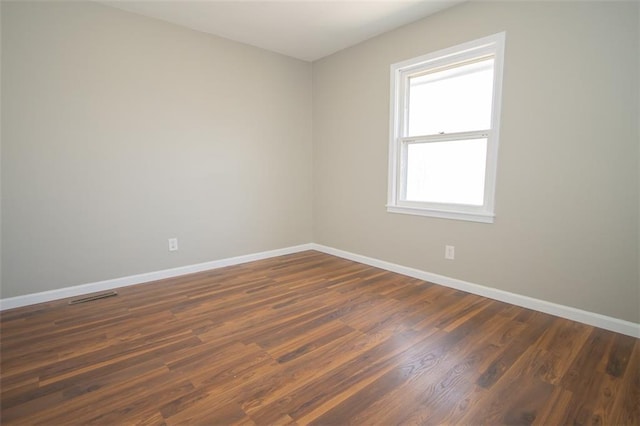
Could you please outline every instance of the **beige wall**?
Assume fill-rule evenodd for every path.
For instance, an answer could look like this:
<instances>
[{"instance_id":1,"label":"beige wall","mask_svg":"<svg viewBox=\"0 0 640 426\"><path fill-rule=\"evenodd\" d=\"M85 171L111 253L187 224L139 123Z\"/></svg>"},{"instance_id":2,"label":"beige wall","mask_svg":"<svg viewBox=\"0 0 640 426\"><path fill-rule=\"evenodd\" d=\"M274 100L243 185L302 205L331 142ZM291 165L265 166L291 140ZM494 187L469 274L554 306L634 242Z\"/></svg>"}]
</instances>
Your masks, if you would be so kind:
<instances>
[{"instance_id":1,"label":"beige wall","mask_svg":"<svg viewBox=\"0 0 640 426\"><path fill-rule=\"evenodd\" d=\"M639 276L639 93L639 7L637 3L552 2L477 2L461 5L310 64L92 3L2 3L1 87L2 291L3 298L300 244L311 241L435 273L640 323ZM483 224L386 213L390 64L506 29L507 35L503 110L495 224ZM456 261L444 261L444 244L456 245ZM180 238L180 251L167 252L167 237Z\"/></svg>"},{"instance_id":2,"label":"beige wall","mask_svg":"<svg viewBox=\"0 0 640 426\"><path fill-rule=\"evenodd\" d=\"M638 256L639 43L638 2L471 2L453 8L338 53L313 64L314 185L314 238L317 243L471 282L640 323ZM386 213L390 64L501 31L507 32L495 224L484 224ZM456 261L444 261L444 244L456 245Z\"/></svg>"},{"instance_id":3,"label":"beige wall","mask_svg":"<svg viewBox=\"0 0 640 426\"><path fill-rule=\"evenodd\" d=\"M3 257L2 294L4 298L311 242L311 64L93 3L2 2L2 237ZM167 238L179 237L180 251L168 253Z\"/></svg>"},{"instance_id":4,"label":"beige wall","mask_svg":"<svg viewBox=\"0 0 640 426\"><path fill-rule=\"evenodd\" d=\"M2 52L2 32L1 28L2 16L2 7L0 7L0 298L2 298L2 234L2 190L1 192L2 184L2 175L1 171L2 157L2 103L1 98L2 100L2 68L1 64Z\"/></svg>"}]
</instances>

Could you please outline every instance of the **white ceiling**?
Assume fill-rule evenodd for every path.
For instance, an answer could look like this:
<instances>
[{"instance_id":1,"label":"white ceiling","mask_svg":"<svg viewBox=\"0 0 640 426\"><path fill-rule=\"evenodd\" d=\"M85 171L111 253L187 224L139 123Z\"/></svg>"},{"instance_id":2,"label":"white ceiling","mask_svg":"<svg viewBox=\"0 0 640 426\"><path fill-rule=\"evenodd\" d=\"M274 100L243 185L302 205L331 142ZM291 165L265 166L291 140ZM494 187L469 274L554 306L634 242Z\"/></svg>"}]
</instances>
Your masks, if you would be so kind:
<instances>
[{"instance_id":1,"label":"white ceiling","mask_svg":"<svg viewBox=\"0 0 640 426\"><path fill-rule=\"evenodd\" d=\"M222 1L214 0L205 1L183 0L143 0L139 1L101 1L105 4L139 14L155 18L308 61L313 61L360 42L462 2L463 0L292 0L279 1L267 0L257 1L235 0Z\"/></svg>"}]
</instances>

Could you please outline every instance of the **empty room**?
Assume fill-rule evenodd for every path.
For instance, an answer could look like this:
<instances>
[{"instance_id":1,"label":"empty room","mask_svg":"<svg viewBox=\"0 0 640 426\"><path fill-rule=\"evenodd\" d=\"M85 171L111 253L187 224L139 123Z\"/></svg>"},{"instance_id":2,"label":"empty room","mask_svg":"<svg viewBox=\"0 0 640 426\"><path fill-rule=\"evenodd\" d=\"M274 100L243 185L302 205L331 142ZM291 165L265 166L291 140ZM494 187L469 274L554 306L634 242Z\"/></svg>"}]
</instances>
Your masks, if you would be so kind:
<instances>
[{"instance_id":1,"label":"empty room","mask_svg":"<svg viewBox=\"0 0 640 426\"><path fill-rule=\"evenodd\" d=\"M640 3L636 1L295 0L281 1L0 1L0 224L0 423L8 425L232 425L440 425L563 424L640 425Z\"/></svg>"}]
</instances>

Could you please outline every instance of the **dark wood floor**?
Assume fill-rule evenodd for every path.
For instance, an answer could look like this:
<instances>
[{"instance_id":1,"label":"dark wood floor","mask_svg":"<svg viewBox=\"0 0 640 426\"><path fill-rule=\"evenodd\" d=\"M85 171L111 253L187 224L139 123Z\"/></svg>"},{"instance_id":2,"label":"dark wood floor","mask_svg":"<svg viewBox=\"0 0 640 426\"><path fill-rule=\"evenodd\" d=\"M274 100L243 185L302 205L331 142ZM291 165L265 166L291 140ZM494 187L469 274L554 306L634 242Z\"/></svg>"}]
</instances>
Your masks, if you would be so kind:
<instances>
[{"instance_id":1,"label":"dark wood floor","mask_svg":"<svg viewBox=\"0 0 640 426\"><path fill-rule=\"evenodd\" d=\"M640 340L461 292L319 253L310 251L122 289L117 297L75 306L62 301L5 311L1 315L1 412L3 424L327 424L577 424L622 425L640 424Z\"/></svg>"}]
</instances>

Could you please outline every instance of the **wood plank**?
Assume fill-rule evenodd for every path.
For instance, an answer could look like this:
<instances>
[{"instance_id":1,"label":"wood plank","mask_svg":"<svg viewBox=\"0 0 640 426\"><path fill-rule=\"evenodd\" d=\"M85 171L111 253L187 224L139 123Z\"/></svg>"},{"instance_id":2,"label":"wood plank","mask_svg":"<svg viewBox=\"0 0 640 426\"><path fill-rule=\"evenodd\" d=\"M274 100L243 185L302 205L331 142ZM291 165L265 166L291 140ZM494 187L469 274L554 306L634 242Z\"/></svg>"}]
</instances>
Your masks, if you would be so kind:
<instances>
[{"instance_id":1,"label":"wood plank","mask_svg":"<svg viewBox=\"0 0 640 426\"><path fill-rule=\"evenodd\" d=\"M605 371L608 375L615 377L622 377L624 374L631 357L632 351L637 339L625 335L617 334L614 338L608 354L606 358L607 360Z\"/></svg>"},{"instance_id":2,"label":"wood plank","mask_svg":"<svg viewBox=\"0 0 640 426\"><path fill-rule=\"evenodd\" d=\"M620 388L621 390L617 396L610 414L611 418L614 419L611 424L628 425L636 425L640 424L640 341L636 339L633 350L630 357L630 361L624 375L621 379Z\"/></svg>"}]
</instances>

